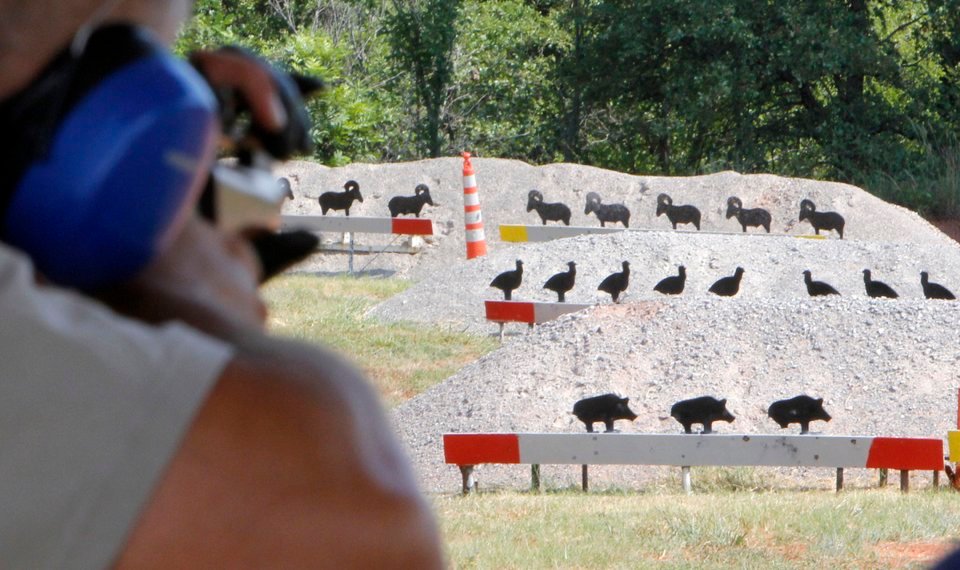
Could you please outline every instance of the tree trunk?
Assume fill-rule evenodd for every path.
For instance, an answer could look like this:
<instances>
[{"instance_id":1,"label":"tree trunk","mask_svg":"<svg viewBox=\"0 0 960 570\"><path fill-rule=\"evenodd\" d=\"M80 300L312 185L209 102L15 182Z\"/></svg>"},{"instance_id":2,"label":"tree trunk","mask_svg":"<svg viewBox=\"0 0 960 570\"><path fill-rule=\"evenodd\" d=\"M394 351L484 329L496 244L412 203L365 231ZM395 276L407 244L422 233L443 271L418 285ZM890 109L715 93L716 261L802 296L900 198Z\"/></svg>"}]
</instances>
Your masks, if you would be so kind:
<instances>
[{"instance_id":1,"label":"tree trunk","mask_svg":"<svg viewBox=\"0 0 960 570\"><path fill-rule=\"evenodd\" d=\"M573 73L568 76L571 94L570 105L564 117L561 136L561 148L565 162L579 162L582 150L580 142L580 130L583 102L581 82L577 80L583 71L584 48L583 44L584 32L582 6L580 0L573 0L572 11L574 22Z\"/></svg>"}]
</instances>

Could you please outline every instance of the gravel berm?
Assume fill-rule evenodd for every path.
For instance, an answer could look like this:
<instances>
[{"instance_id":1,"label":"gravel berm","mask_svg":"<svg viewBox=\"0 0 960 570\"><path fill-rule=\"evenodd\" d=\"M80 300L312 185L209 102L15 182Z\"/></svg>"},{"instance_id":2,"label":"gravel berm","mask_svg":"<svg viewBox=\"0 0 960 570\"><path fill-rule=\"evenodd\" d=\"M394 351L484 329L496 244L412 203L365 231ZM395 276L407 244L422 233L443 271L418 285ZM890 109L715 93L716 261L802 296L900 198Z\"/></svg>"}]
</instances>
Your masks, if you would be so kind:
<instances>
[{"instance_id":1,"label":"gravel berm","mask_svg":"<svg viewBox=\"0 0 960 570\"><path fill-rule=\"evenodd\" d=\"M556 297L541 285L569 261L577 262L577 282L567 301L597 305L532 329L508 324L505 344L431 389L394 409L396 424L428 491L455 492L459 487L459 471L443 462L441 437L444 432L584 431L570 412L576 399L608 392L629 396L638 420L616 425L623 432L680 433L680 425L667 416L672 402L702 394L725 398L737 421L714 426L721 433L798 433L797 425L783 431L764 413L771 401L803 393L822 398L834 421L813 423L811 430L826 434L942 437L955 426L960 355L960 304L923 299L919 271L929 271L931 280L960 292L960 246L914 213L884 202L855 187L837 183L728 172L689 178L644 177L567 164L536 167L510 160L474 159L489 248L488 256L467 262L463 237L462 159L448 158L411 163L327 168L303 162L286 164L277 174L293 176L296 199L285 207L285 213L320 214L316 198L323 191L340 190L347 179L358 180L366 200L351 209L351 215L384 216L391 195L412 195L415 184L427 182L438 205L423 209L439 230L418 255L384 254L357 258L365 273L411 279L414 286L370 311L383 320L412 320L484 334L497 335L497 327L483 319L483 300L503 297L487 285L496 274L524 260L524 282L513 299L551 301ZM623 202L632 210L631 231L522 244L499 241L499 223L540 224L535 212L525 211L527 191L543 191L546 201L565 201L574 212L572 225L599 226L595 217L582 214L586 192L599 192L605 203ZM799 239L814 234L808 223L798 221L799 201L811 198L821 211L838 211L847 219L845 238ZM666 218L653 215L658 193L668 192L676 204L693 203L704 213L702 231L673 231ZM591 471L591 484L631 487L676 474L655 468L608 466ZM736 195L749 207L767 207L774 217L770 236L755 228L743 235L736 220L723 218L727 197ZM479 474L482 485L521 488L529 483L529 473L520 466L484 466ZM595 288L625 260L631 261L631 284L620 305ZM687 291L672 299L652 291L654 284L682 264L688 269ZM706 293L711 283L740 266L746 270L739 295L728 299ZM316 255L297 271L326 275L347 270L343 254ZM862 269L900 292L900 300L876 300L865 297ZM839 290L842 297L808 298L801 273L807 269ZM823 470L779 470L801 485L830 486L833 474ZM543 469L547 485L573 485L579 480L579 469L569 465Z\"/></svg>"}]
</instances>

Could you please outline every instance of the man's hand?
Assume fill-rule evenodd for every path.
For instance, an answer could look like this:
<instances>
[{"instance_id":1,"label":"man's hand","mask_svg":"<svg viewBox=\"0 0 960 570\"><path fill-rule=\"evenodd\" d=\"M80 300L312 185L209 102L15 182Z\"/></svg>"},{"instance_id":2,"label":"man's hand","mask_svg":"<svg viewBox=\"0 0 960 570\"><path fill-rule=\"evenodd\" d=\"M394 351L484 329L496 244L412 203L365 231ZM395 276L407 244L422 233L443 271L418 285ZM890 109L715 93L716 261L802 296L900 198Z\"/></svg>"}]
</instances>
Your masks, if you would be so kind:
<instances>
[{"instance_id":1,"label":"man's hand","mask_svg":"<svg viewBox=\"0 0 960 570\"><path fill-rule=\"evenodd\" d=\"M266 318L266 309L257 289L260 280L261 266L248 240L238 235L229 235L217 230L205 221L196 216L187 222L172 244L131 281L98 295L104 302L126 315L149 322L182 321L204 332L228 340L245 330L262 329Z\"/></svg>"},{"instance_id":2,"label":"man's hand","mask_svg":"<svg viewBox=\"0 0 960 570\"><path fill-rule=\"evenodd\" d=\"M302 98L323 87L321 80L283 73L255 55L239 47L226 47L210 52L198 52L191 56L191 62L205 78L218 98L226 143L239 158L239 166L227 170L234 172L255 173L259 170L268 170L273 159L283 159L312 150L309 134L310 121ZM261 279L266 280L307 257L315 249L318 239L309 232L297 231L275 234L267 226L245 228L262 267ZM209 187L201 201L201 212L212 220L222 223L216 197L231 188L228 184L224 191L219 184L223 180L214 173L214 187ZM251 115L249 124L237 121L247 111ZM252 183L263 176L238 177Z\"/></svg>"},{"instance_id":3,"label":"man's hand","mask_svg":"<svg viewBox=\"0 0 960 570\"><path fill-rule=\"evenodd\" d=\"M222 48L215 51L198 52L190 55L190 61L210 84L214 90L225 88L235 90L242 94L249 106L254 121L268 131L277 132L285 128L288 122L288 115L279 94L273 86L272 74L268 66L242 52L229 48Z\"/></svg>"},{"instance_id":4,"label":"man's hand","mask_svg":"<svg viewBox=\"0 0 960 570\"><path fill-rule=\"evenodd\" d=\"M224 47L215 51L199 52L192 55L190 61L206 79L217 96L221 104L226 134L231 137L249 136L254 141L241 141L241 144L253 144L263 149L276 159L284 160L296 155L310 152L313 146L309 136L310 120L302 98L322 88L322 81L305 77L294 77L278 70L252 53L237 47ZM252 123L249 133L231 133L237 116L248 109L251 115Z\"/></svg>"}]
</instances>

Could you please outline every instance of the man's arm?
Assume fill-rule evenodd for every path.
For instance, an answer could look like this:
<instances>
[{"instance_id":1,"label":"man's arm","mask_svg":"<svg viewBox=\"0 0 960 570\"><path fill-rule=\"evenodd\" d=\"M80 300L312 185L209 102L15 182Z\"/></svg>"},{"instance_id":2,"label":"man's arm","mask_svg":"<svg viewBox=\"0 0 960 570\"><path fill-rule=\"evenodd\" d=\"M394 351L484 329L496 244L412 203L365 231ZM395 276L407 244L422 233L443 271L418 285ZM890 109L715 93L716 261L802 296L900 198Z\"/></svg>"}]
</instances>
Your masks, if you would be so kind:
<instances>
[{"instance_id":1,"label":"man's arm","mask_svg":"<svg viewBox=\"0 0 960 570\"><path fill-rule=\"evenodd\" d=\"M237 343L238 350L195 420L134 529L117 565L121 568L167 567L418 568L439 568L443 566L439 539L430 508L422 497L402 451L387 424L376 395L354 368L324 349L253 334Z\"/></svg>"},{"instance_id":2,"label":"man's arm","mask_svg":"<svg viewBox=\"0 0 960 570\"><path fill-rule=\"evenodd\" d=\"M116 298L128 314L153 322L177 319L231 344L235 355L220 376L134 528L117 566L122 567L199 567L224 566L441 568L442 564L440 541L429 506L424 500L374 390L355 368L326 348L268 337L262 330L264 308L258 294L255 262L244 239L221 233L201 219L191 221L170 248Z\"/></svg>"},{"instance_id":3,"label":"man's arm","mask_svg":"<svg viewBox=\"0 0 960 570\"><path fill-rule=\"evenodd\" d=\"M430 510L416 487L408 465L372 389L355 369L325 349L267 337L262 330L265 310L256 290L259 275L248 244L236 236L221 235L199 219L192 219L173 245L137 279L99 297L120 312L150 323L179 320L230 344L234 354L199 411L129 536L116 564L121 567L387 567L438 568L442 564L439 540ZM31 19L10 21L35 23L20 29L44 29L44 34L23 35L24 42L0 42L0 62L9 64L0 80L0 100L21 89L74 34L80 24L122 20L150 26L168 39L190 6L189 0L135 1L107 4L99 0L0 2L0 11L5 17L22 9ZM250 96L256 119L281 128L286 120L268 98L265 106L255 95Z\"/></svg>"},{"instance_id":4,"label":"man's arm","mask_svg":"<svg viewBox=\"0 0 960 570\"><path fill-rule=\"evenodd\" d=\"M442 568L440 541L429 506L424 500L375 392L355 368L325 348L268 337L262 330L263 306L256 289L257 276L246 241L225 235L200 219L192 221L169 249L135 281L113 294L114 305L135 317L152 322L177 319L232 345L235 355L220 376L135 527L118 564L122 567L194 567L225 566Z\"/></svg>"}]
</instances>

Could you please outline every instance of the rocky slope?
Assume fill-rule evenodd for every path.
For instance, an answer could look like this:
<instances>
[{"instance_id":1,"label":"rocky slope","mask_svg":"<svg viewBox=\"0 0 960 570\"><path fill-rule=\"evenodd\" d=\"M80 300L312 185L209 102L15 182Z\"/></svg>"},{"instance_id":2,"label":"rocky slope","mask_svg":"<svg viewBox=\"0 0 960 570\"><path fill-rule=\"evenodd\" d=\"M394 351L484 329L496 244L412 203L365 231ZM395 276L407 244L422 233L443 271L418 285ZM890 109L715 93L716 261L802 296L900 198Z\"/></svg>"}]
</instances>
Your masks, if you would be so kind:
<instances>
[{"instance_id":1,"label":"rocky slope","mask_svg":"<svg viewBox=\"0 0 960 570\"><path fill-rule=\"evenodd\" d=\"M411 194L416 183L427 182L438 205L423 212L436 222L438 233L417 256L391 254L359 259L369 273L410 278L415 285L371 311L376 318L420 321L494 335L498 328L484 320L482 300L500 298L500 292L487 286L494 275L524 260L526 273L515 299L556 300L541 284L570 260L577 262L578 280L567 301L598 305L528 331L525 326L511 325L503 346L395 410L396 423L428 490L456 491L459 481L457 469L442 463L442 432L583 431L569 411L578 398L613 391L630 397L639 420L617 426L624 432L678 433L681 426L667 416L673 401L705 394L726 397L737 422L716 426L723 433L782 433L763 411L772 400L804 393L823 398L834 421L812 428L825 434L943 436L955 423L960 346L954 339L960 323L960 304L922 299L918 272L928 270L933 280L960 291L960 247L913 213L877 199L851 185L729 172L690 178L640 177L566 164L535 167L508 160L474 159L490 254L474 261L464 260L461 160L452 158L393 165L356 165L334 170L295 162L280 174L295 175L296 200L287 206L287 213L319 213L316 197L322 191L340 189L347 179L357 179L366 197L352 215L386 215L386 202L392 195ZM535 243L502 243L496 230L499 223L540 224L536 213L524 211L528 190L539 189L549 201L565 201L574 212L572 225L599 226L595 218L582 215L585 193L598 191L606 202L623 202L632 210L631 231ZM797 220L799 201L812 198L821 210L835 210L847 217L846 239L807 240L813 229ZM692 203L703 211L703 231L672 231L667 219L654 217L656 195L668 192L677 204ZM723 218L728 195L772 211L773 234L741 233L736 221ZM597 484L636 485L667 474L663 469L606 467L594 470ZM623 259L632 262L631 284L621 305L595 289L604 276L619 269ZM486 485L524 486L529 474L517 466L487 466L479 474ZM679 298L666 298L651 290L654 284L682 264L688 269L687 289ZM706 292L711 283L740 266L746 270L739 296L723 300ZM902 294L899 300L876 300L865 297L861 271L867 268ZM840 298L809 299L802 281L805 268L842 292ZM343 255L314 256L300 271L320 273L345 271ZM569 467L544 468L548 485L575 484L580 470ZM821 472L813 479L828 487L833 474Z\"/></svg>"}]
</instances>

